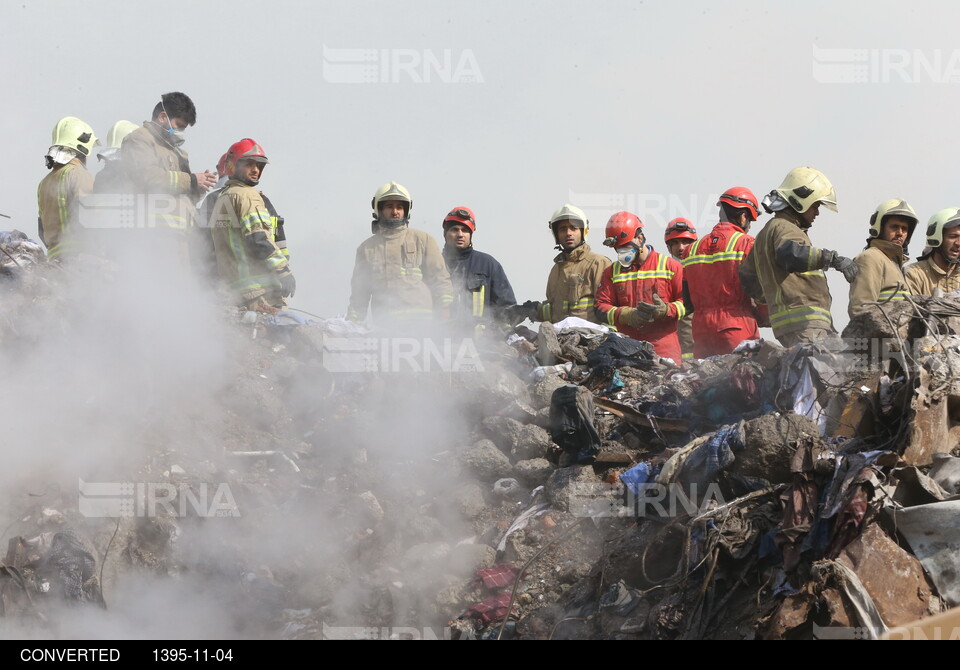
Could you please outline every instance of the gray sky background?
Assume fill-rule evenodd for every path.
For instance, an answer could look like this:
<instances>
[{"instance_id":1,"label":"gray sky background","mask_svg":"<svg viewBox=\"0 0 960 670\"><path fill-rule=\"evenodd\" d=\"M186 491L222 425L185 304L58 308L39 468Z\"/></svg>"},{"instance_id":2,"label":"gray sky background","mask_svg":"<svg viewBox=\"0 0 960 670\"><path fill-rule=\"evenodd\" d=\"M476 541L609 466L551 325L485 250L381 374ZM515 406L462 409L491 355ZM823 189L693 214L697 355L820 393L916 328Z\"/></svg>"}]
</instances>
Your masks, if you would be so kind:
<instances>
[{"instance_id":1,"label":"gray sky background","mask_svg":"<svg viewBox=\"0 0 960 670\"><path fill-rule=\"evenodd\" d=\"M233 2L191 4L115 2L5 2L0 8L5 109L0 119L8 152L0 211L15 218L1 223L36 236L36 192L52 127L61 116L75 115L92 124L101 139L118 118L142 123L163 91L184 90L198 106L198 123L186 133L193 170L212 169L229 144L247 135L261 142L271 160L261 185L285 217L298 291L292 305L327 317L345 312L356 246L369 234L369 199L380 184L395 179L411 190L415 202L412 225L439 236L441 217L455 205L471 206L479 218L475 245L501 260L521 300L541 298L554 254L546 220L566 200L585 207L593 223L589 240L600 251L605 220L620 208L634 211L647 223L651 241L662 251L663 222L685 214L704 232L716 222L715 196L732 185L745 185L762 198L795 165L811 165L824 171L837 187L840 213L823 212L811 231L813 243L852 257L863 248L868 218L880 200L903 196L917 209L922 223L943 206L960 205L950 140L960 99L960 57L956 37L960 5L943 2L486 2ZM846 324L847 286L838 273L829 273L837 326ZM420 58L417 79L392 64ZM431 58L441 61L449 49L451 69L423 66ZM910 252L917 256L923 241L916 235Z\"/></svg>"}]
</instances>

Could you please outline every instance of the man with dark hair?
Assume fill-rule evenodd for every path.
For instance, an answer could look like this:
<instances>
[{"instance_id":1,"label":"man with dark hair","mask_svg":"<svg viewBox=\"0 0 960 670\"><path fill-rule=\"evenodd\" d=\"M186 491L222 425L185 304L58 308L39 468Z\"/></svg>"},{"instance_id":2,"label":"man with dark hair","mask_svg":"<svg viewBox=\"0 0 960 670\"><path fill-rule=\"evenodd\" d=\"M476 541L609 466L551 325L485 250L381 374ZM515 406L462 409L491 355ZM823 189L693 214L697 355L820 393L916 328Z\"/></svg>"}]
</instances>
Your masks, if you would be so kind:
<instances>
[{"instance_id":1,"label":"man with dark hair","mask_svg":"<svg viewBox=\"0 0 960 670\"><path fill-rule=\"evenodd\" d=\"M445 244L442 251L444 259L454 285L454 301L452 305L452 316L459 322L483 322L495 317L502 308L516 304L513 289L500 263L490 255L476 250L471 242L476 231L476 219L472 209L465 207L455 207L444 217L442 224Z\"/></svg>"},{"instance_id":2,"label":"man with dark hair","mask_svg":"<svg viewBox=\"0 0 960 670\"><path fill-rule=\"evenodd\" d=\"M185 233L181 241L183 258L187 258L187 244L186 231L195 225L196 201L216 183L217 176L211 172L191 173L187 153L180 148L184 141L184 129L196 123L196 109L189 97L180 92L164 93L154 109L152 119L125 137L121 146L121 159L134 192L152 196L146 202L147 221L140 222L145 227L180 231Z\"/></svg>"},{"instance_id":3,"label":"man with dark hair","mask_svg":"<svg viewBox=\"0 0 960 670\"><path fill-rule=\"evenodd\" d=\"M179 92L172 92L161 95L161 101L154 107L152 118L156 121L162 112L168 114L171 119L181 119L186 125L193 126L196 124L196 109L194 103L186 94Z\"/></svg>"}]
</instances>

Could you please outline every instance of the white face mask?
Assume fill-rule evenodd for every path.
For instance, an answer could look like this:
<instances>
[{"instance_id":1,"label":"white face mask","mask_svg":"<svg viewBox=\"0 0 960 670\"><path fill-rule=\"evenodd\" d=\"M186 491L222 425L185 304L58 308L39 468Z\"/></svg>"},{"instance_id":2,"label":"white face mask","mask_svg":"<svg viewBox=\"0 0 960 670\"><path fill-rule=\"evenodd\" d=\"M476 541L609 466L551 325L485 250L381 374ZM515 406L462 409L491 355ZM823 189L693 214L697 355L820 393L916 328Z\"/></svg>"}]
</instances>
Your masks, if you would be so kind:
<instances>
[{"instance_id":1,"label":"white face mask","mask_svg":"<svg viewBox=\"0 0 960 670\"><path fill-rule=\"evenodd\" d=\"M160 127L167 133L166 138L169 143L174 147L178 147L185 143L185 131L173 128L172 119L166 111L161 99L161 107L164 113L167 117L167 125L170 126L166 128Z\"/></svg>"},{"instance_id":2,"label":"white face mask","mask_svg":"<svg viewBox=\"0 0 960 670\"><path fill-rule=\"evenodd\" d=\"M639 253L639 249L635 245L631 244L616 249L618 260L623 267L628 267L633 263Z\"/></svg>"}]
</instances>

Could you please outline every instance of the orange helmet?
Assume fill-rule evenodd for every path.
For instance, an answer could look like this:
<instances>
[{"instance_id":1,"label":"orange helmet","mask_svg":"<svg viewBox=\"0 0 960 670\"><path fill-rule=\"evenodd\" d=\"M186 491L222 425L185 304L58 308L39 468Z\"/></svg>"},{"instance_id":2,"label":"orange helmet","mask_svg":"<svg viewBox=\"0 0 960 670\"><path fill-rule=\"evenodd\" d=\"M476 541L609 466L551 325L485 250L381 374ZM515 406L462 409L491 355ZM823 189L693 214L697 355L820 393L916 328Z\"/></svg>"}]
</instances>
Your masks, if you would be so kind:
<instances>
[{"instance_id":1,"label":"orange helmet","mask_svg":"<svg viewBox=\"0 0 960 670\"><path fill-rule=\"evenodd\" d=\"M443 221L443 229L445 232L450 225L461 224L470 229L471 233L475 233L476 229L476 223L474 213L470 208L464 207L456 207L447 214Z\"/></svg>"},{"instance_id":2,"label":"orange helmet","mask_svg":"<svg viewBox=\"0 0 960 670\"><path fill-rule=\"evenodd\" d=\"M755 221L759 215L759 204L755 195L748 188L742 187L732 187L723 193L720 197L717 205L726 204L734 208L743 209L747 209L750 215L750 220Z\"/></svg>"},{"instance_id":3,"label":"orange helmet","mask_svg":"<svg viewBox=\"0 0 960 670\"><path fill-rule=\"evenodd\" d=\"M679 217L669 221L665 232L664 241L667 242L677 239L684 239L692 241L696 241L698 237L696 229L692 223L687 219Z\"/></svg>"},{"instance_id":4,"label":"orange helmet","mask_svg":"<svg viewBox=\"0 0 960 670\"><path fill-rule=\"evenodd\" d=\"M233 175L227 175L226 164L227 155L225 152L220 158L216 166L218 177L229 176Z\"/></svg>"},{"instance_id":5,"label":"orange helmet","mask_svg":"<svg viewBox=\"0 0 960 670\"><path fill-rule=\"evenodd\" d=\"M616 247L621 246L630 242L636 237L638 231L642 229L644 225L638 216L629 212L624 211L613 214L606 224L604 245L612 247Z\"/></svg>"},{"instance_id":6,"label":"orange helmet","mask_svg":"<svg viewBox=\"0 0 960 670\"><path fill-rule=\"evenodd\" d=\"M236 165L239 160L248 159L256 160L264 164L269 163L263 149L257 142L249 138L245 138L231 145L226 155L225 164L226 173L231 176L235 175Z\"/></svg>"}]
</instances>

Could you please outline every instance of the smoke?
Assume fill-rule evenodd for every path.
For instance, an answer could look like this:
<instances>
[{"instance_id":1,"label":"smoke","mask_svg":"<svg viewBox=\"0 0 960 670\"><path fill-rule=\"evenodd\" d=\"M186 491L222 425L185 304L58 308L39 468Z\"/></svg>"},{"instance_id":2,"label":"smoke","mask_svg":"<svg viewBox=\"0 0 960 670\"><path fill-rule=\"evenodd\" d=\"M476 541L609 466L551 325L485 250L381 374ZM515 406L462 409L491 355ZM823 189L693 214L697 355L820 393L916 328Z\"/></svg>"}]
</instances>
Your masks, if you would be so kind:
<instances>
[{"instance_id":1,"label":"smoke","mask_svg":"<svg viewBox=\"0 0 960 670\"><path fill-rule=\"evenodd\" d=\"M0 358L8 380L0 392L3 426L0 514L1 542L72 528L89 540L108 609L89 604L58 607L53 597L40 599L49 623L31 632L13 610L2 621L2 635L77 638L212 638L289 636L291 612L310 622L302 635L317 637L325 626L441 626L450 615L435 606L436 592L464 580L469 567L448 562L452 548L476 533L451 500L458 489L473 482L457 463L456 452L468 444L481 411L471 403L473 375L444 372L334 375L324 368L317 328L239 324L230 301L187 272L181 244L170 232L137 230L93 236L98 253L25 272L20 282L8 282L0 311ZM127 514L119 518L89 485L128 485Z\"/></svg>"}]
</instances>

